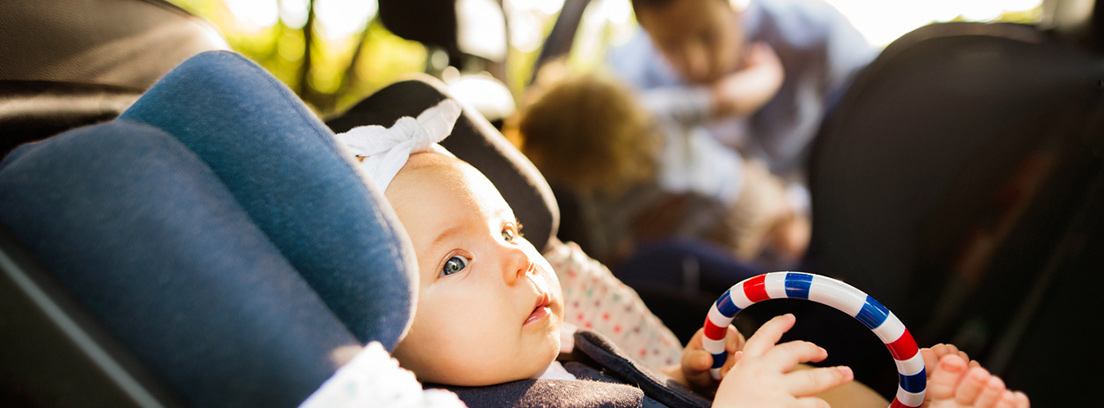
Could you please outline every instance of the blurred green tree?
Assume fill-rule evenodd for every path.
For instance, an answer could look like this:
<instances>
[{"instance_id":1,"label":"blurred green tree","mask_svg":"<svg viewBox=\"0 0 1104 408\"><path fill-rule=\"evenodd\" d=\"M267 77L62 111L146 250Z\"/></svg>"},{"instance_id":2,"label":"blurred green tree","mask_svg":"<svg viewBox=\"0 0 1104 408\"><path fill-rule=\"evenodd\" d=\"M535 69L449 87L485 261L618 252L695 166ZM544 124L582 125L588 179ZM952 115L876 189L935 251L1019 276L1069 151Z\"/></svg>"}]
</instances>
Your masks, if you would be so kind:
<instances>
[{"instance_id":1,"label":"blurred green tree","mask_svg":"<svg viewBox=\"0 0 1104 408\"><path fill-rule=\"evenodd\" d=\"M425 71L426 49L419 43L403 39L387 31L377 19L375 0L167 0L171 3L208 20L221 30L233 50L255 61L287 85L321 116L325 117L342 111L364 97L409 73Z\"/></svg>"}]
</instances>

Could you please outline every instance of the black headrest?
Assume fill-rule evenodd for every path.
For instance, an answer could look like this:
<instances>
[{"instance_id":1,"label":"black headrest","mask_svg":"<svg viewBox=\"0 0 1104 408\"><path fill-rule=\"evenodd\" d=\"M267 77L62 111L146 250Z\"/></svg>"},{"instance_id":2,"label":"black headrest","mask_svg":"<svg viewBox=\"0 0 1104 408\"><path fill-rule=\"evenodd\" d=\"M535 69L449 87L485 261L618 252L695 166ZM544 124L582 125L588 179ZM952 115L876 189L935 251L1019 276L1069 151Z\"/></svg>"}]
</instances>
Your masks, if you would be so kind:
<instances>
[{"instance_id":1,"label":"black headrest","mask_svg":"<svg viewBox=\"0 0 1104 408\"><path fill-rule=\"evenodd\" d=\"M457 37L458 26L454 0L380 0L378 4L379 11L378 15L385 27L394 34L406 39L444 48L452 57L460 54Z\"/></svg>"},{"instance_id":2,"label":"black headrest","mask_svg":"<svg viewBox=\"0 0 1104 408\"><path fill-rule=\"evenodd\" d=\"M1037 183L1053 187L1074 179L1061 177L1062 169L1080 163L1099 141L1100 123L1091 117L1101 110L1099 82L1104 78L1104 65L1098 57L1031 26L1010 24L946 23L924 26L895 41L861 73L824 124L813 151L810 175L814 221L811 250L827 273L840 274L878 299L889 299L886 305L914 324L917 336L926 334L920 323L931 318L934 307L948 305L938 297L950 274L967 269L965 255L978 257L973 261L998 262L998 247L1016 235L1011 232L992 235L988 254L977 246L966 252L961 246L992 232L997 224L1023 222L1001 207L1001 200L1034 200L1052 209L1050 227L1032 230L1017 257L1045 253L1054 240L1044 232L1060 225L1061 210L1077 206L1068 191L1034 195L1028 190L1004 191L1033 171L1030 166L1056 154L1055 169ZM1026 261L1002 271L1001 281L1018 282L1008 274L1026 274L1028 283L1035 267ZM1011 290L999 293L1008 300L1022 294Z\"/></svg>"},{"instance_id":3,"label":"black headrest","mask_svg":"<svg viewBox=\"0 0 1104 408\"><path fill-rule=\"evenodd\" d=\"M167 72L188 58L202 51L229 48L220 33L208 23L167 2L160 0L53 0L48 2L28 1L0 1L0 56L0 80L29 80L109 85L137 89L146 89Z\"/></svg>"},{"instance_id":4,"label":"black headrest","mask_svg":"<svg viewBox=\"0 0 1104 408\"><path fill-rule=\"evenodd\" d=\"M203 51L229 48L217 29L205 21L161 0L53 0L49 1L0 1L0 86L0 158L19 144L44 138L78 126L102 122L114 118L165 73L188 58Z\"/></svg>"}]
</instances>

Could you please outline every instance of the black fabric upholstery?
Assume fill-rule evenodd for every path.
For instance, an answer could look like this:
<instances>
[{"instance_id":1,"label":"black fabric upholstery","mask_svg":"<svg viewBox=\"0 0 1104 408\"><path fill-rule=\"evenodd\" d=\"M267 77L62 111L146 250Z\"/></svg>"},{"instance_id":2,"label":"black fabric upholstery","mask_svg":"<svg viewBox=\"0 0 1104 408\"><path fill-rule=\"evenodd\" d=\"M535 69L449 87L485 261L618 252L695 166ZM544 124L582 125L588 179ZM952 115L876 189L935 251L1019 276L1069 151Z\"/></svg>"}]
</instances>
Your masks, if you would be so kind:
<instances>
[{"instance_id":1,"label":"black fabric upholstery","mask_svg":"<svg viewBox=\"0 0 1104 408\"><path fill-rule=\"evenodd\" d=\"M669 407L709 407L712 402L665 376L640 365L631 359L615 345L607 339L594 332L582 330L575 335L575 352L584 354L603 368L603 373L607 373L629 384L640 388L648 396Z\"/></svg>"},{"instance_id":2,"label":"black fabric upholstery","mask_svg":"<svg viewBox=\"0 0 1104 408\"><path fill-rule=\"evenodd\" d=\"M109 121L120 114L141 95L142 90L108 85L52 82L48 81L28 81L0 80L0 128L3 134L0 138L0 157L5 156L18 145L47 138L73 128Z\"/></svg>"},{"instance_id":3,"label":"black fabric upholstery","mask_svg":"<svg viewBox=\"0 0 1104 408\"><path fill-rule=\"evenodd\" d=\"M164 74L189 57L203 51L229 48L219 32L212 25L163 0L54 0L50 1L0 1L0 56L0 79L65 82L108 85L141 89L148 88Z\"/></svg>"},{"instance_id":4,"label":"black fabric upholstery","mask_svg":"<svg viewBox=\"0 0 1104 408\"><path fill-rule=\"evenodd\" d=\"M103 122L115 117L164 74L186 59L203 51L229 48L217 29L203 20L162 0L53 0L49 1L0 1L0 87L0 158L17 145L42 139L76 127Z\"/></svg>"},{"instance_id":5,"label":"black fabric upholstery","mask_svg":"<svg viewBox=\"0 0 1104 408\"><path fill-rule=\"evenodd\" d=\"M933 300L909 290L922 259L918 239L964 222L990 202L989 198L1028 153L1039 148L1047 138L1058 138L1057 143L1082 143L1070 134L1084 131L1072 123L1097 107L1100 90L1097 82L1104 77L1104 65L1096 57L1053 41L1030 26L957 23L926 26L894 42L859 77L825 125L817 143L810 174L813 195L814 231L812 246L825 272L840 274L878 299L888 299L892 311L911 307L930 311ZM953 231L941 231L944 244Z\"/></svg>"},{"instance_id":6,"label":"black fabric upholstery","mask_svg":"<svg viewBox=\"0 0 1104 408\"><path fill-rule=\"evenodd\" d=\"M656 406L654 401L649 401L639 388L626 385L592 381L550 380L522 380L489 387L451 387L447 390L456 393L469 408L497 408L504 407L527 408L549 407L566 408L640 408Z\"/></svg>"}]
</instances>

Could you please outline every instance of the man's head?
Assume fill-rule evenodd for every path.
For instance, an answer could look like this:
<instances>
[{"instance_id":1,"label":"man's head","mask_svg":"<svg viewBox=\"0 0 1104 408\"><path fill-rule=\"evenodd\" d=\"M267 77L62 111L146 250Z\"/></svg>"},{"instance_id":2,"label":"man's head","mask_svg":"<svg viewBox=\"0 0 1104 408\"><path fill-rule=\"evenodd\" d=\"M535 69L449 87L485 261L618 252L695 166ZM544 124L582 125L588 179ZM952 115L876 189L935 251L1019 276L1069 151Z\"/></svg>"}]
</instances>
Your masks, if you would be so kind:
<instances>
[{"instance_id":1,"label":"man's head","mask_svg":"<svg viewBox=\"0 0 1104 408\"><path fill-rule=\"evenodd\" d=\"M549 263L520 233L520 227L510 207L487 178L467 163L438 153L414 153L384 192L411 239L417 257L420 281L415 316L410 332L395 349L394 355L407 368L415 372L421 381L466 386L490 385L537 376L554 360L559 351L559 332L563 319L562 293Z\"/></svg>"},{"instance_id":2,"label":"man's head","mask_svg":"<svg viewBox=\"0 0 1104 408\"><path fill-rule=\"evenodd\" d=\"M632 4L639 24L647 31L657 48L677 72L688 82L702 84L711 83L736 70L739 66L744 44L744 34L736 15L737 11L728 0L633 0Z\"/></svg>"}]
</instances>

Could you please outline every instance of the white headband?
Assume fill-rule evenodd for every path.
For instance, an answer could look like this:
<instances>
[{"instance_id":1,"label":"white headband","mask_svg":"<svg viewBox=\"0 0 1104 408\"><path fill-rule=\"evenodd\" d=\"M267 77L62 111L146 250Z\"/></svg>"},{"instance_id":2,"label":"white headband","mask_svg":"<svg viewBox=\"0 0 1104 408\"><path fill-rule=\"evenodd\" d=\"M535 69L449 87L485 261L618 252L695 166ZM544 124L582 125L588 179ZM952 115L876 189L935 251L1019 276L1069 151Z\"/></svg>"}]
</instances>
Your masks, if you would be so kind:
<instances>
[{"instance_id":1,"label":"white headband","mask_svg":"<svg viewBox=\"0 0 1104 408\"><path fill-rule=\"evenodd\" d=\"M453 155L437 143L448 136L461 112L461 106L453 100L445 99L435 106L427 109L416 118L402 117L390 128L377 125L355 127L346 132L335 135L338 142L346 146L350 152L357 156L364 156L361 166L383 192L395 176L405 164L411 154L431 150L453 157Z\"/></svg>"}]
</instances>

